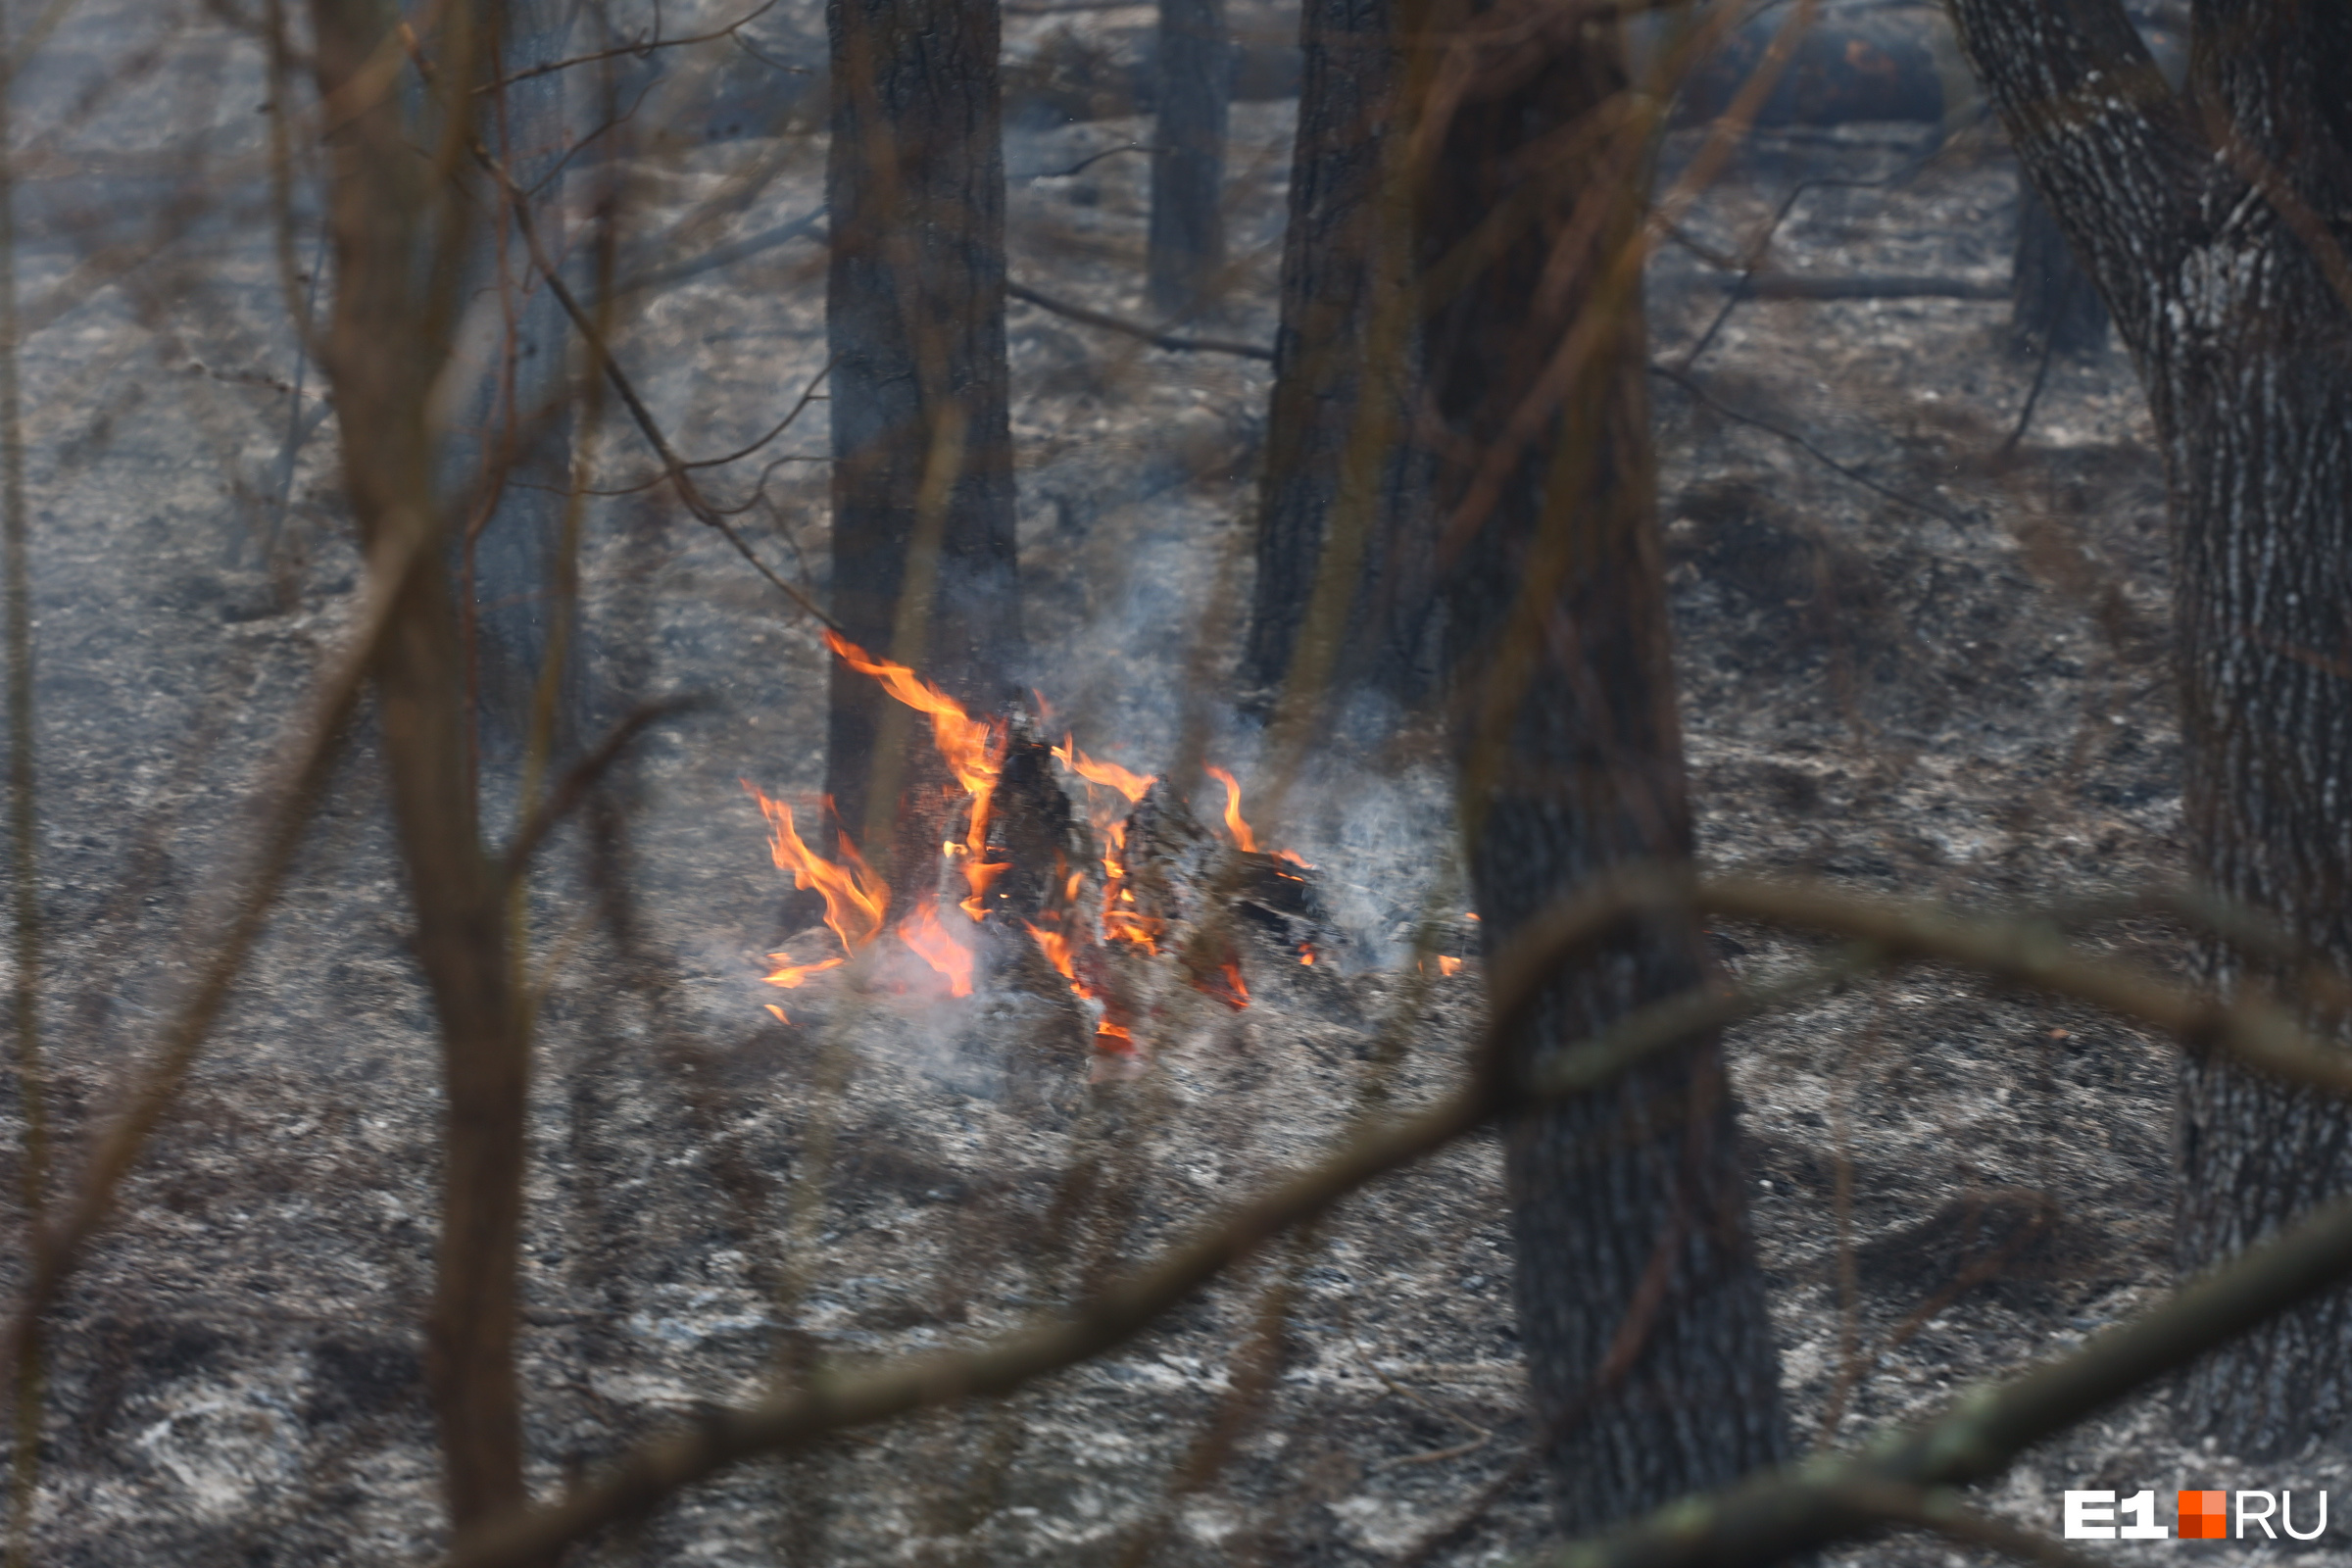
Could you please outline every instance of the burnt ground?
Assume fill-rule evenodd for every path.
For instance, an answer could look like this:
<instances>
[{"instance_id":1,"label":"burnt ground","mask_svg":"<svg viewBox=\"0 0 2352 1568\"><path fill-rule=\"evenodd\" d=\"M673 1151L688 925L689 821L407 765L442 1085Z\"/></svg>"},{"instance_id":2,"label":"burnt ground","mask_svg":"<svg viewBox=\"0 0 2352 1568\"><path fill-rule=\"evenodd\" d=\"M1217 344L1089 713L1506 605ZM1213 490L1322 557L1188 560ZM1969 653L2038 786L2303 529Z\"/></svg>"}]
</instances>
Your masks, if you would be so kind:
<instances>
[{"instance_id":1,"label":"burnt ground","mask_svg":"<svg viewBox=\"0 0 2352 1568\"><path fill-rule=\"evenodd\" d=\"M1371 760L1309 767L1280 823L1262 824L1318 866L1346 942L1307 970L1274 945L1245 946L1250 1010L1233 1013L1179 983L1152 1024L1154 1070L1090 1084L1081 1026L1050 992L939 999L919 970L788 998L796 1024L762 1012L761 954L821 953L740 781L803 801L820 769L821 650L763 582L651 488L591 516L587 619L608 706L680 689L716 710L665 728L617 785L626 840L560 836L530 911L544 997L533 1133L525 1371L535 1487L548 1489L709 1403L754 1396L780 1363L857 1361L1004 1331L1345 1131L1376 1087L1411 1104L1454 1074L1477 1018L1477 970L1426 980L1409 942L1421 922L1443 952L1467 952L1442 783L1411 727ZM1683 368L1724 296L1690 249L1668 247L1652 268L1663 515L1701 846L1709 866L1806 873L1980 907L2085 898L2179 874L2178 759L2165 673L2162 498L2143 409L2119 350L2054 368L2026 440L1999 455L2035 367L2012 355L2003 305L1967 300L1743 303ZM355 576L325 429L282 466L290 430L321 412L297 366L252 173L260 91L251 46L193 19L95 9L61 32L48 75L53 132L28 180L21 288L65 303L24 350L39 650L45 1011L53 1110L71 1152L120 1102L215 931L222 883L249 844L252 790L347 620ZM440 1539L416 1325L430 1286L438 1108L432 1014L407 948L404 905L363 718L279 914L152 1154L52 1323L37 1560L208 1564L415 1560ZM1155 1540L1166 1561L1508 1560L1544 1542L1490 1140L1362 1194L1301 1246L1209 1292L1123 1352L1001 1406L845 1437L786 1466L756 1465L607 1544L600 1561L1106 1561ZM1793 1420L1806 1443L1928 1414L1968 1384L2077 1342L2168 1287L2170 1052L2164 1044L2079 1009L1986 995L1965 979L1906 971L1740 1031L1732 1042ZM1161 353L1026 306L1012 312L1015 425L1038 693L1089 752L1159 767L1235 634L1263 365ZM1737 251L1795 183L1809 188L1776 232L1773 266L1820 273L1930 273L1996 283L2018 195L2013 165L1980 134L1933 156L1918 124L1760 133L1683 220L1699 245ZM690 455L730 451L772 423L822 366L821 263L805 241L702 274L643 302L619 338L663 421ZM1061 297L1139 316L1148 121L1021 129L1009 145L1013 272ZM2181 1451L2159 1401L2134 1404L2030 1457L1988 1501L2042 1529L2066 1486L2344 1485L2341 1459L2291 1473ZM806 134L723 141L616 163L634 240L763 172L718 232L756 233L818 200L822 142ZM1236 111L1232 230L1241 261L1221 318L1201 329L1267 342L1291 108L1260 102ZM115 206L187 178L191 160L221 180L216 220L118 278L75 271ZM778 569L822 587L824 478L819 464L778 464L747 534ZM1188 1485L1268 1291L1295 1287L1290 1354L1265 1405ZM1749 979L1798 963L1804 943L1756 928L1716 933L1725 962ZM1271 771L1246 728L1205 704L1213 756L1257 791ZM822 409L713 486L748 501L762 462L823 452ZM2159 966L2177 966L2179 935L2153 920L2106 926L2095 940ZM1836 1561L1935 1562L1972 1554L1905 1538ZM652 471L625 428L608 430L608 487ZM624 887L635 941L603 914Z\"/></svg>"}]
</instances>

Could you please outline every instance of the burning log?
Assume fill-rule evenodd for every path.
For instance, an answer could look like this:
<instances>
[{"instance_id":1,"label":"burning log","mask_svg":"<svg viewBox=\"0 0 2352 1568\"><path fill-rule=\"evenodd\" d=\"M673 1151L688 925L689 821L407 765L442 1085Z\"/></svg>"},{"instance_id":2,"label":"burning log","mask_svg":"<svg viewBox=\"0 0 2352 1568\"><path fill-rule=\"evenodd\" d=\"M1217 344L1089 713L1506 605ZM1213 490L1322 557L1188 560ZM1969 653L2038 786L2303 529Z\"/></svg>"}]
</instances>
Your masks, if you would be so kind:
<instances>
[{"instance_id":1,"label":"burning log","mask_svg":"<svg viewBox=\"0 0 2352 1568\"><path fill-rule=\"evenodd\" d=\"M951 999L1010 990L1054 1000L1091 1023L1097 1053L1127 1057L1167 956L1190 986L1238 1011L1250 1004L1240 935L1261 932L1287 961L1311 967L1329 931L1307 863L1291 852L1262 850L1242 811L1242 787L1231 773L1213 766L1206 771L1224 789L1221 837L1167 783L1087 757L1070 739L1052 749L1012 718L974 715L906 666L879 659L828 631L827 644L851 667L875 678L898 701L929 716L936 757L954 780L915 859L887 880L870 870L846 827L837 832L837 858L828 859L803 839L791 808L747 785L769 821L771 858L820 900L840 954L773 953L767 983L789 991L841 967L889 933L941 978ZM1054 762L1083 782L1089 821L1081 821ZM768 1010L790 1022L781 1004Z\"/></svg>"}]
</instances>

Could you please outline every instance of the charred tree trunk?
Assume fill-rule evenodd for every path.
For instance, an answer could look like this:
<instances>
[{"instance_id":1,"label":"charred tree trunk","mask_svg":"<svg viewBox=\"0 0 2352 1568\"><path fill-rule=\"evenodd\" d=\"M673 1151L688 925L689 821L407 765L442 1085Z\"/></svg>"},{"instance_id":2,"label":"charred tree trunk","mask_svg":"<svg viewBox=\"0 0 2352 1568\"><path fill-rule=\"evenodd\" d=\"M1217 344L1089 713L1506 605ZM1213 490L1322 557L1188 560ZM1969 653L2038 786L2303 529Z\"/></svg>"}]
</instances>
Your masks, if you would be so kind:
<instances>
[{"instance_id":1,"label":"charred tree trunk","mask_svg":"<svg viewBox=\"0 0 2352 1568\"><path fill-rule=\"evenodd\" d=\"M2073 356L2089 354L2104 346L2110 329L2106 308L2089 276L2074 257L2056 218L2030 179L2022 187L2012 282L2011 343L2019 352L2037 356L2043 353Z\"/></svg>"},{"instance_id":2,"label":"charred tree trunk","mask_svg":"<svg viewBox=\"0 0 2352 1568\"><path fill-rule=\"evenodd\" d=\"M2224 895L2270 913L2340 968L2352 960L2352 12L2303 0L2216 0L2195 9L2186 91L2173 93L2117 0L1954 0L1964 44L2038 186L2087 267L2141 369L2167 468L2173 521L2177 669L2185 752L2184 808L2193 872ZM2183 1274L2205 1269L2352 1183L2352 1115L2341 1102L2279 1088L2213 1060L2188 1060L2181 1081L2177 1250ZM2183 1381L2180 1419L2243 1455L2268 1455L2352 1435L2352 1380L2341 1351L2352 1331L2352 1297L2339 1290L2258 1330L2204 1362ZM2244 983L2246 971L2215 954L2221 983Z\"/></svg>"},{"instance_id":3,"label":"charred tree trunk","mask_svg":"<svg viewBox=\"0 0 2352 1568\"><path fill-rule=\"evenodd\" d=\"M1303 80L1289 204L1267 451L1259 491L1253 596L1240 677L1244 707L1267 713L1296 667L1302 701L1366 682L1406 703L1427 695L1436 661L1429 652L1433 601L1417 481L1420 470L1402 435L1419 336L1407 211L1396 198L1402 176L1391 136L1402 78L1393 0L1305 0L1301 29Z\"/></svg>"},{"instance_id":4,"label":"charred tree trunk","mask_svg":"<svg viewBox=\"0 0 2352 1568\"><path fill-rule=\"evenodd\" d=\"M533 747L543 681L552 681L546 745L555 755L575 751L588 720L588 670L565 519L572 514L572 412L567 370L572 328L544 279L537 277L498 191L485 188L485 210L502 218L507 234L481 236L481 291L506 296L486 318L491 330L474 418L447 446L443 460L457 486L462 579L469 590L464 610L471 642L472 687L481 754L502 774ZM531 76L502 88L500 107L487 128L501 161L543 211L561 207L567 141L564 118L566 72ZM505 8L496 64L503 77L563 58L569 9L556 0L518 0Z\"/></svg>"},{"instance_id":5,"label":"charred tree trunk","mask_svg":"<svg viewBox=\"0 0 2352 1568\"><path fill-rule=\"evenodd\" d=\"M1225 259L1222 187L1234 61L1223 0L1160 0L1157 50L1159 84L1151 165L1151 200L1148 256L1148 297L1154 310L1171 317L1190 317L1211 302Z\"/></svg>"},{"instance_id":6,"label":"charred tree trunk","mask_svg":"<svg viewBox=\"0 0 2352 1568\"><path fill-rule=\"evenodd\" d=\"M966 704L1001 710L1021 644L1007 396L998 8L994 0L835 0L828 6L832 98L827 192L832 230L828 298L832 448L832 612L852 642L911 666ZM906 805L929 808L941 779L914 773L937 765L913 716L870 679L836 662L832 670L826 785L841 818L878 859L890 859L902 893L912 870L895 841L937 847L939 832L918 833Z\"/></svg>"},{"instance_id":7,"label":"charred tree trunk","mask_svg":"<svg viewBox=\"0 0 2352 1568\"><path fill-rule=\"evenodd\" d=\"M1617 865L1691 856L1691 832L1674 694L1649 426L1638 243L1646 172L1640 128L1586 134L1626 85L1612 31L1586 25L1581 12L1497 7L1444 14L1409 30L1451 41L1433 99L1454 101L1421 209L1430 400L1445 427L1437 486L1449 563L1449 661L1458 679L1460 792L1471 876L1490 955L1545 908ZM1566 964L1495 1066L1506 1110L1506 1173L1516 1246L1521 1332L1566 1532L1577 1535L1787 1455L1775 1346L1748 1231L1732 1099L1719 1041L1709 1037L1595 1095L1512 1112L1509 1096L1547 1057L1644 1005L1699 987L1706 971L1695 922L1680 915L1645 922ZM1556 394L1545 388L1563 351L1578 355ZM1542 422L1518 447L1504 445L1537 409Z\"/></svg>"}]
</instances>

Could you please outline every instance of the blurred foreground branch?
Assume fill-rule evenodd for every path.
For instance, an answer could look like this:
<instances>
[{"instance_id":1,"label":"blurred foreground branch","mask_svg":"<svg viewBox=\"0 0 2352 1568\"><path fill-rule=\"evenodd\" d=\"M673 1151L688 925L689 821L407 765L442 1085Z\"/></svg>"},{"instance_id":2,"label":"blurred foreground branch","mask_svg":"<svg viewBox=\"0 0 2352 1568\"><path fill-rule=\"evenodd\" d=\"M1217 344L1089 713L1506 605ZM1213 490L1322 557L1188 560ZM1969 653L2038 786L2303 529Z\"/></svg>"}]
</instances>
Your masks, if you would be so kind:
<instances>
[{"instance_id":1,"label":"blurred foreground branch","mask_svg":"<svg viewBox=\"0 0 2352 1568\"><path fill-rule=\"evenodd\" d=\"M2025 1449L2352 1274L2352 1200L2340 1200L2175 1294L2165 1304L2100 1335L2079 1350L2004 1383L1964 1395L1947 1414L1905 1432L1887 1432L1852 1457L1828 1456L1753 1477L1718 1493L1680 1500L1624 1529L1570 1545L1546 1559L1555 1568L1722 1568L1767 1562L1895 1521L1912 1522L1884 1490L1956 1486L1993 1477Z\"/></svg>"},{"instance_id":2,"label":"blurred foreground branch","mask_svg":"<svg viewBox=\"0 0 2352 1568\"><path fill-rule=\"evenodd\" d=\"M2225 1049L2265 1071L2335 1092L2352 1092L2352 1077L2280 1010L2257 1002L2216 1003L2129 966L2082 956L2043 919L1973 920L1924 906L1849 894L1818 884L1690 878L1643 868L1561 901L1494 962L1492 993L1500 1002L1478 1059L1486 1063L1561 961L1634 917L1678 906L1705 913L1834 932L1853 944L1831 960L1770 987L1690 993L1639 1011L1610 1032L1563 1053L1513 1101L1592 1091L1683 1041L1866 972L1910 959L1948 962L2009 984L2087 1001L2177 1034L2190 1050ZM1500 1110L1508 1088L1484 1069L1469 1090L1411 1119L1373 1129L1325 1164L1296 1176L1061 1317L984 1346L813 1378L806 1387L754 1406L714 1410L690 1429L650 1444L552 1506L497 1520L463 1537L444 1568L502 1568L538 1559L608 1525L643 1516L672 1493L747 1457L801 1448L829 1434L965 1398L995 1396L1111 1350L1272 1237L1320 1214L1368 1181L1434 1152ZM1889 1515L1855 1488L1947 1485L1994 1473L2013 1453L2352 1271L2352 1202L2260 1248L2071 1357L1967 1398L1943 1421L1866 1448L1872 1458L1772 1472L1700 1502L1684 1502L1628 1531L1571 1549L1577 1567L1752 1562L1886 1523Z\"/></svg>"}]
</instances>

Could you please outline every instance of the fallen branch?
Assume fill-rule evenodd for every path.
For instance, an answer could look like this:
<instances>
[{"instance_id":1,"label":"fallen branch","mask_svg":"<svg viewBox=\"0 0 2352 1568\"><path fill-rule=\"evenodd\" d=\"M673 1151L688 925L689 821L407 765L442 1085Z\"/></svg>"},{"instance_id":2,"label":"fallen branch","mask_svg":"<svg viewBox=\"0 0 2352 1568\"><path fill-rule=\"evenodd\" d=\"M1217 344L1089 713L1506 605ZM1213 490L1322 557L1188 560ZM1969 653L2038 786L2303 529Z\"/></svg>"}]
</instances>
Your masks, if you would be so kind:
<instances>
[{"instance_id":1,"label":"fallen branch","mask_svg":"<svg viewBox=\"0 0 2352 1568\"><path fill-rule=\"evenodd\" d=\"M1720 416L1771 434L1798 448L1817 462L1850 481L1906 508L1957 527L1967 527L1965 520L1946 510L1890 488L1832 457L1803 436L1777 423L1731 408L1691 375L1654 361L1649 368L1651 373L1677 386Z\"/></svg>"},{"instance_id":2,"label":"fallen branch","mask_svg":"<svg viewBox=\"0 0 2352 1568\"><path fill-rule=\"evenodd\" d=\"M2010 285L1951 277L1893 274L1860 274L1840 276L1814 276L1785 273L1751 273L1739 276L1703 276L1701 280L1718 289L1749 299L1821 301L1936 298L1974 301L2004 301L2010 298Z\"/></svg>"},{"instance_id":3,"label":"fallen branch","mask_svg":"<svg viewBox=\"0 0 2352 1568\"><path fill-rule=\"evenodd\" d=\"M1134 338L1152 346L1172 352L1219 353L1270 363L1275 357L1272 349L1245 341L1190 337L1172 333L1054 298L1018 282L1007 282L1007 296L1077 321Z\"/></svg>"}]
</instances>

